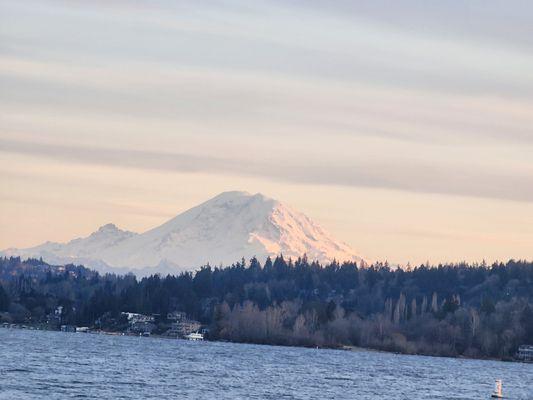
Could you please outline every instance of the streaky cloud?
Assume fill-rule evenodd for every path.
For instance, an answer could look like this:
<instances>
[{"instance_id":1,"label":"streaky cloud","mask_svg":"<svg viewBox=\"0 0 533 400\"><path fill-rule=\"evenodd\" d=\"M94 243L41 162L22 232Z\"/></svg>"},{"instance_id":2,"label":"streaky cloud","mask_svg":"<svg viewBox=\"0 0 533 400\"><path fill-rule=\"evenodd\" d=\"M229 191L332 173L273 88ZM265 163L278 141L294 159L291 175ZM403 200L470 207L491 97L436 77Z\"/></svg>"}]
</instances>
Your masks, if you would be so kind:
<instances>
[{"instance_id":1,"label":"streaky cloud","mask_svg":"<svg viewBox=\"0 0 533 400\"><path fill-rule=\"evenodd\" d=\"M173 171L189 173L204 172L215 174L228 174L263 177L274 180L305 184L336 185L354 187L369 187L402 190L412 192L433 193L527 202L533 202L533 176L527 173L519 174L490 173L482 168L451 166L444 168L418 161L380 160L371 161L354 159L349 163L332 164L326 160L294 161L296 160L260 161L165 152L52 144L0 139L0 151L37 157L43 157L63 162L102 165L117 167Z\"/></svg>"}]
</instances>

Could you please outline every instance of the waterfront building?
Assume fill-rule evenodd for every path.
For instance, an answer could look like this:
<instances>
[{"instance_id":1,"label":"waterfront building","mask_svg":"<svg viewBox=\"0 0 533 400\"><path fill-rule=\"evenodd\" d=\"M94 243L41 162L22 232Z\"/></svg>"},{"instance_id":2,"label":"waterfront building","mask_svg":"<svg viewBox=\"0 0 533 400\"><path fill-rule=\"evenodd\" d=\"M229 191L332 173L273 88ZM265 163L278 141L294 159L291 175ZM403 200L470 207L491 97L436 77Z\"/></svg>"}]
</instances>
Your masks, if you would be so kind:
<instances>
[{"instance_id":1,"label":"waterfront building","mask_svg":"<svg viewBox=\"0 0 533 400\"><path fill-rule=\"evenodd\" d=\"M516 358L522 361L529 362L533 362L533 345L520 345L518 349L516 356Z\"/></svg>"}]
</instances>

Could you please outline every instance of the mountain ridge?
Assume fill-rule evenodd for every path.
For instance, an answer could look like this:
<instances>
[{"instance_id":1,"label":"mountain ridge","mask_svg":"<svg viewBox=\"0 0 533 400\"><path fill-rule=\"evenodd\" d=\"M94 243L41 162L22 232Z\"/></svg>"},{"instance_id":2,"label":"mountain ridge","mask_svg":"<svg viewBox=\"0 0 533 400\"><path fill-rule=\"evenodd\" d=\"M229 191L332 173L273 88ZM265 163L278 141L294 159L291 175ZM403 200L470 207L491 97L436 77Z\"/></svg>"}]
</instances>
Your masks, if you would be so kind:
<instances>
[{"instance_id":1,"label":"mountain ridge","mask_svg":"<svg viewBox=\"0 0 533 400\"><path fill-rule=\"evenodd\" d=\"M280 202L259 193L253 194L237 191L222 193L181 213L160 225L141 233L123 230L111 223L105 224L86 237L74 239L66 243L47 242L35 247L24 249L7 249L1 253L6 256L41 257L46 261L54 263L79 263L106 272L129 269L133 271L147 270L184 270L195 269L202 265L228 265L244 257L248 259L255 256L262 262L269 256L282 254L286 257L295 258L305 255L311 260L327 263L333 261L362 261L361 257L346 244L336 240L319 225L303 214Z\"/></svg>"}]
</instances>

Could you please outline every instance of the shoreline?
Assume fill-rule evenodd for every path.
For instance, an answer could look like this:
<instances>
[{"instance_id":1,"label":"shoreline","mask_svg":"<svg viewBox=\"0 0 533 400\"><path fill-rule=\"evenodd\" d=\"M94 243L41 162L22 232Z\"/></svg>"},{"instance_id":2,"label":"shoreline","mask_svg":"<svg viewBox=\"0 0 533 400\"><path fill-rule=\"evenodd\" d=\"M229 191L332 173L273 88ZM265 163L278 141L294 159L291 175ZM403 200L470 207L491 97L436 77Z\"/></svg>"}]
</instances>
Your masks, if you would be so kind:
<instances>
[{"instance_id":1,"label":"shoreline","mask_svg":"<svg viewBox=\"0 0 533 400\"><path fill-rule=\"evenodd\" d=\"M390 351L380 349L350 345L328 346L304 346L267 343L242 342L226 340L209 340L205 339L200 341L216 343L223 343L244 344L260 346L288 347L314 349L320 350L322 349L343 351L350 352L370 352L408 356L419 356L437 358L448 358L468 360L492 361L509 362L529 364L533 363L516 359L505 359L490 357L469 357L461 355L454 356L452 355L441 355L416 353L406 353ZM136 337L150 339L157 339L191 341L185 338L153 334L146 336L146 335L117 331L91 330L79 332L65 331L54 329L49 329L34 325L26 324L11 324L2 323L0 328L19 330L47 331L54 332L70 333L127 337Z\"/></svg>"}]
</instances>

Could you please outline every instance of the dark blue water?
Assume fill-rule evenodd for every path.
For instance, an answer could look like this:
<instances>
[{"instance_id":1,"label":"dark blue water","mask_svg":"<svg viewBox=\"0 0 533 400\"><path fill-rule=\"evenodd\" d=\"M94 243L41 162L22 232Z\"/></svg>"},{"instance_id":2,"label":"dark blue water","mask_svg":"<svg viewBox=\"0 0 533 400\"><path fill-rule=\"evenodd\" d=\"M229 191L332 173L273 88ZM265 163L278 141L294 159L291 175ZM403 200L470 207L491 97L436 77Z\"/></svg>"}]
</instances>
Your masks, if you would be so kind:
<instances>
[{"instance_id":1,"label":"dark blue water","mask_svg":"<svg viewBox=\"0 0 533 400\"><path fill-rule=\"evenodd\" d=\"M366 351L356 352L204 342L191 342L176 340L7 329L0 329L0 399L68 399L72 398L125 399L359 399L487 399L492 391L494 378L503 379L505 395L512 399L533 399L533 365L529 364L398 355Z\"/></svg>"}]
</instances>

